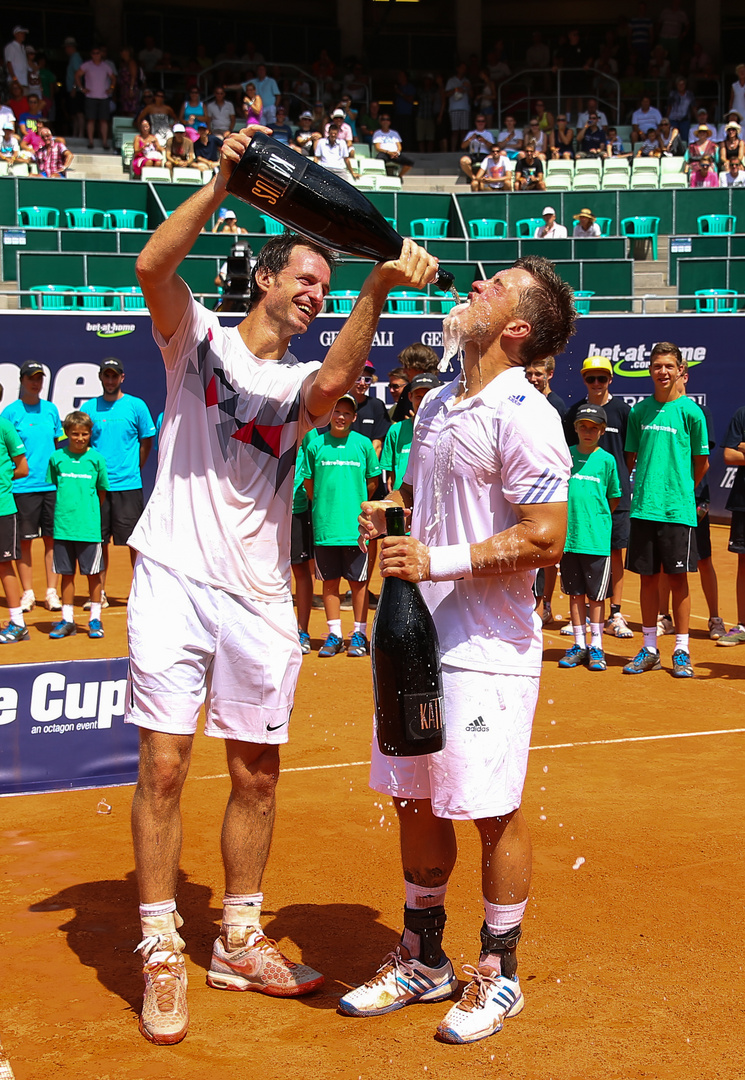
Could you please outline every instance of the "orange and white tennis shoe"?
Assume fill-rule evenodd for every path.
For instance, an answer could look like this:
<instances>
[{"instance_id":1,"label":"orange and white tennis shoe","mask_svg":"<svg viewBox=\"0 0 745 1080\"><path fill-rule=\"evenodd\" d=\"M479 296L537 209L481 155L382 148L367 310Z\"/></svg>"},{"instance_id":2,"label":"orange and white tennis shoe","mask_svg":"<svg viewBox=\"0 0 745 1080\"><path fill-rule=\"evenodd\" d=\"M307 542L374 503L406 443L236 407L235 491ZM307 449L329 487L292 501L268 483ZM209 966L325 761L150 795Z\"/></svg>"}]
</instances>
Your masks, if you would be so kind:
<instances>
[{"instance_id":1,"label":"orange and white tennis shoe","mask_svg":"<svg viewBox=\"0 0 745 1080\"><path fill-rule=\"evenodd\" d=\"M324 984L324 976L308 966L295 963L282 954L275 941L269 938L259 929L250 928L245 943L238 948L228 951L222 937L217 938L213 950L211 965L207 975L207 984L214 988L237 991L257 991L271 996L288 997L303 995L316 989Z\"/></svg>"}]
</instances>

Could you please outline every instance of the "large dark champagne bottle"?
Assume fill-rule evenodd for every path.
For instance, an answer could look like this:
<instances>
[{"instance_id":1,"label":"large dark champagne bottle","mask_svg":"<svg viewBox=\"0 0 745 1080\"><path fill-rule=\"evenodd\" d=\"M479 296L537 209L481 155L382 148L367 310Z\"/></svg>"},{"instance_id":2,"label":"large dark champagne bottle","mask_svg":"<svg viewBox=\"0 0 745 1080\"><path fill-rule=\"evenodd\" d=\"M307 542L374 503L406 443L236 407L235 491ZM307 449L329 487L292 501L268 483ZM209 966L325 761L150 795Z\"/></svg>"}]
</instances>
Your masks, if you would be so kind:
<instances>
[{"instance_id":1,"label":"large dark champagne bottle","mask_svg":"<svg viewBox=\"0 0 745 1080\"><path fill-rule=\"evenodd\" d=\"M394 756L419 756L440 751L445 743L442 682L437 633L430 613L417 585L396 577L385 577L381 590L372 631L371 652L378 746L383 754ZM399 506L385 510L388 535L404 535L404 512Z\"/></svg>"},{"instance_id":2,"label":"large dark champagne bottle","mask_svg":"<svg viewBox=\"0 0 745 1080\"><path fill-rule=\"evenodd\" d=\"M400 255L403 240L366 197L349 182L296 151L261 132L256 132L226 186L232 194L309 238L331 249L380 261L395 259ZM450 290L454 282L454 276L440 268L435 284L443 291Z\"/></svg>"}]
</instances>

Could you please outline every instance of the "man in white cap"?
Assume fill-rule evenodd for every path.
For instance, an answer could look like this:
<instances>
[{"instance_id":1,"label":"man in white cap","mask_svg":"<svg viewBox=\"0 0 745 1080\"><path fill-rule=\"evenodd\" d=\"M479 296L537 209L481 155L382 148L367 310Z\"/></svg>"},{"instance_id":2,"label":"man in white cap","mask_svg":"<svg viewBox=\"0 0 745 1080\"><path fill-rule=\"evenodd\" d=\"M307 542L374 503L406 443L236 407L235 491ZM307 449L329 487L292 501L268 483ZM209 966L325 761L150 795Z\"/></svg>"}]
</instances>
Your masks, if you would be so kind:
<instances>
[{"instance_id":1,"label":"man in white cap","mask_svg":"<svg viewBox=\"0 0 745 1080\"><path fill-rule=\"evenodd\" d=\"M544 220L544 225L537 228L534 233L534 238L541 239L554 239L567 238L568 233L566 227L556 222L556 217L554 208L550 206L545 206L542 212L542 216Z\"/></svg>"},{"instance_id":2,"label":"man in white cap","mask_svg":"<svg viewBox=\"0 0 745 1080\"><path fill-rule=\"evenodd\" d=\"M5 46L4 55L6 71L9 84L18 83L21 87L25 95L28 91L28 73L29 69L26 52L25 41L29 30L17 24L13 29L13 39Z\"/></svg>"},{"instance_id":3,"label":"man in white cap","mask_svg":"<svg viewBox=\"0 0 745 1080\"><path fill-rule=\"evenodd\" d=\"M573 234L573 238L593 238L600 237L601 233L600 227L597 225L595 217L589 208L582 208L579 213L574 215L573 218L576 223L574 227Z\"/></svg>"},{"instance_id":4,"label":"man in white cap","mask_svg":"<svg viewBox=\"0 0 745 1080\"><path fill-rule=\"evenodd\" d=\"M339 138L345 141L352 157L354 155L353 144L353 135L351 127L345 120L345 114L342 108L337 107L331 114L331 121L324 126L324 134L327 138L329 127L333 124L338 128Z\"/></svg>"}]
</instances>

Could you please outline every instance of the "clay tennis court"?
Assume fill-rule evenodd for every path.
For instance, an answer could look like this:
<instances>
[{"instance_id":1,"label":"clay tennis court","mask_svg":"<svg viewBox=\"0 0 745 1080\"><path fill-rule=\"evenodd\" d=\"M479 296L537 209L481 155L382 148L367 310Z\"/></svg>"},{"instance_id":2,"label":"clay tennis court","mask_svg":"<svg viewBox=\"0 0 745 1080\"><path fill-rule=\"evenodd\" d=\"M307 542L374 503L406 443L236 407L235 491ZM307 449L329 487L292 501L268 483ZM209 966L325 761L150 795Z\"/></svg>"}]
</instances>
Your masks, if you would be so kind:
<instances>
[{"instance_id":1,"label":"clay tennis court","mask_svg":"<svg viewBox=\"0 0 745 1080\"><path fill-rule=\"evenodd\" d=\"M623 677L620 669L641 642L604 639L610 667L604 675L556 668L568 640L555 629L545 634L545 665L523 806L534 837L535 873L519 957L526 1010L492 1038L464 1047L441 1045L432 1036L446 1005L419 1005L376 1019L346 1019L334 1011L344 989L367 979L398 937L403 899L393 806L367 788L371 706L370 659L316 658L326 628L321 610L312 615L313 653L304 659L288 747L283 750L275 839L265 879L265 929L294 960L301 958L326 974L325 989L307 998L286 1000L207 989L204 977L221 914L222 872L217 839L228 788L221 742L198 738L184 800L183 874L178 894L190 984L191 1030L176 1047L152 1047L136 1030L141 994L137 902L129 828L130 786L105 790L111 814L97 814L98 790L17 797L0 800L0 933L4 963L0 989L0 1037L17 1080L57 1076L88 1080L200 1080L204 1078L442 1080L469 1077L508 1080L741 1080L745 1064L742 1047L745 791L742 766L745 723L745 649L716 647L706 634L706 607L694 577L692 643L696 680L674 680L668 671L674 638L662 638L663 671ZM32 642L6 648L3 662L124 655L126 648L124 600L129 579L127 551L113 550L103 642L83 636L52 643L37 630L48 630L55 618L39 608L31 614ZM477 836L474 827L456 822L462 854L449 888L445 945L456 966L474 961L482 917ZM727 529L714 527L713 544L724 620L733 622L735 557L726 553ZM638 631L638 578L628 575L625 610ZM556 597L554 610L566 616L569 602Z\"/></svg>"}]
</instances>

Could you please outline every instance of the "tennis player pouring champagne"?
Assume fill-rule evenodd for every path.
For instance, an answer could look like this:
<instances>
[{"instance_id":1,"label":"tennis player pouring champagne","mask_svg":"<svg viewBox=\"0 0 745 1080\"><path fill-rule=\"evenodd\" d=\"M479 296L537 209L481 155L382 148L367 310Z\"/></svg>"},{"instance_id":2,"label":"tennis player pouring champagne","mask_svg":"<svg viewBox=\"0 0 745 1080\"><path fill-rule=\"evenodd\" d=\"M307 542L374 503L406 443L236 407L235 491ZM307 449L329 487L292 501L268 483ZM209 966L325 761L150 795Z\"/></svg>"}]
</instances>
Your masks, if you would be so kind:
<instances>
[{"instance_id":1,"label":"tennis player pouring champagne","mask_svg":"<svg viewBox=\"0 0 745 1080\"><path fill-rule=\"evenodd\" d=\"M248 314L236 328L222 327L217 316L197 303L177 271L201 231L226 196L226 182L253 134L249 128L224 140L219 174L162 223L137 260L137 271L166 368L167 392L155 489L129 542L138 552L129 609L131 685L126 721L140 726L140 772L131 812L139 892L145 989L140 1030L152 1043L173 1044L188 1031L187 978L175 895L181 844L180 796L187 773L199 709L206 699L206 735L224 739L231 786L220 839L226 877L223 918L207 978L209 986L284 996L304 994L323 984L322 974L286 958L261 931L262 877L272 837L280 744L285 743L301 656L290 593L290 530L294 467L298 444L309 428L326 423L334 405L361 374L383 306L392 288L421 288L435 279L438 261L408 239L398 260L375 265L325 361L300 364L289 350L292 335L305 333L323 306L333 268L329 251L293 234L274 237L262 248L253 272Z\"/></svg>"}]
</instances>

